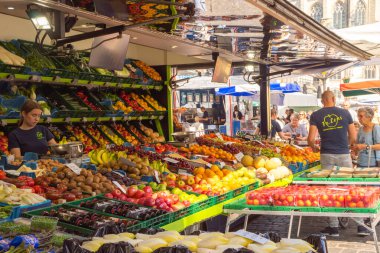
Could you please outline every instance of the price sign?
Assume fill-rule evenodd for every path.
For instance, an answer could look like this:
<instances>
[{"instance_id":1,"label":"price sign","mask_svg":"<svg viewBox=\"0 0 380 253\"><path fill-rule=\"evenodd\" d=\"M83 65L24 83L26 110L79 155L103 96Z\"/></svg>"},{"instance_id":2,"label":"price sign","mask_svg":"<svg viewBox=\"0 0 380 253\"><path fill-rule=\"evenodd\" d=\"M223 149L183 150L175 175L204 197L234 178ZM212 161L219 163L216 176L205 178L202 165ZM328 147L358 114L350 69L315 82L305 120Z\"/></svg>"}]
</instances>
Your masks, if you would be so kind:
<instances>
[{"instance_id":1,"label":"price sign","mask_svg":"<svg viewBox=\"0 0 380 253\"><path fill-rule=\"evenodd\" d=\"M176 160L168 157L166 157L162 160L172 163L174 163L175 164L179 162L179 161Z\"/></svg>"},{"instance_id":2,"label":"price sign","mask_svg":"<svg viewBox=\"0 0 380 253\"><path fill-rule=\"evenodd\" d=\"M133 162L129 160L124 158L120 158L119 160L124 164L129 166L136 167L137 166L136 163Z\"/></svg>"},{"instance_id":3,"label":"price sign","mask_svg":"<svg viewBox=\"0 0 380 253\"><path fill-rule=\"evenodd\" d=\"M239 154L235 154L235 158L240 162L244 155L242 152L237 153Z\"/></svg>"},{"instance_id":4,"label":"price sign","mask_svg":"<svg viewBox=\"0 0 380 253\"><path fill-rule=\"evenodd\" d=\"M243 230L239 230L235 232L234 233L234 234L240 236L254 241L261 244L264 244L270 240L268 239L263 237L257 234L253 233Z\"/></svg>"},{"instance_id":5,"label":"price sign","mask_svg":"<svg viewBox=\"0 0 380 253\"><path fill-rule=\"evenodd\" d=\"M220 167L223 168L224 168L225 164L224 162L220 162Z\"/></svg>"},{"instance_id":6,"label":"price sign","mask_svg":"<svg viewBox=\"0 0 380 253\"><path fill-rule=\"evenodd\" d=\"M179 169L178 172L178 174L189 176L193 176L193 175L189 173L185 170L181 169Z\"/></svg>"},{"instance_id":7,"label":"price sign","mask_svg":"<svg viewBox=\"0 0 380 253\"><path fill-rule=\"evenodd\" d=\"M115 181L112 181L113 184L125 194L126 194L126 190L121 186L119 182Z\"/></svg>"},{"instance_id":8,"label":"price sign","mask_svg":"<svg viewBox=\"0 0 380 253\"><path fill-rule=\"evenodd\" d=\"M160 180L158 171L154 170L154 176L156 180L156 181L159 185L161 181Z\"/></svg>"},{"instance_id":9,"label":"price sign","mask_svg":"<svg viewBox=\"0 0 380 253\"><path fill-rule=\"evenodd\" d=\"M293 144L291 145L298 149L302 150L303 148L297 145Z\"/></svg>"},{"instance_id":10,"label":"price sign","mask_svg":"<svg viewBox=\"0 0 380 253\"><path fill-rule=\"evenodd\" d=\"M82 169L77 166L77 165L73 163L69 163L65 165L72 170L75 174L80 175L80 173Z\"/></svg>"},{"instance_id":11,"label":"price sign","mask_svg":"<svg viewBox=\"0 0 380 253\"><path fill-rule=\"evenodd\" d=\"M220 133L216 133L216 135L220 140L224 141L224 140L221 134Z\"/></svg>"},{"instance_id":12,"label":"price sign","mask_svg":"<svg viewBox=\"0 0 380 253\"><path fill-rule=\"evenodd\" d=\"M210 163L206 163L206 166L209 168L211 168L212 164Z\"/></svg>"}]
</instances>

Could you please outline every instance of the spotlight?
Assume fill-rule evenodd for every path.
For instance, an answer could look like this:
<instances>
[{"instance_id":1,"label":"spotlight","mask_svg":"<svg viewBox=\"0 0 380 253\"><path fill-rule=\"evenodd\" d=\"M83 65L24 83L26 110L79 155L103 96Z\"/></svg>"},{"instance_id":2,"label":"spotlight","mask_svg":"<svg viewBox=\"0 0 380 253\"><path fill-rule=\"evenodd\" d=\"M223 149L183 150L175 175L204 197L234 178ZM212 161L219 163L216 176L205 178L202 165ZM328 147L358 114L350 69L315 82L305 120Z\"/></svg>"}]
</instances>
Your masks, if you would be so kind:
<instances>
[{"instance_id":1,"label":"spotlight","mask_svg":"<svg viewBox=\"0 0 380 253\"><path fill-rule=\"evenodd\" d=\"M26 10L26 12L35 27L36 30L51 30L52 28L48 19L45 14L41 11L36 9L30 9L30 8Z\"/></svg>"}]
</instances>

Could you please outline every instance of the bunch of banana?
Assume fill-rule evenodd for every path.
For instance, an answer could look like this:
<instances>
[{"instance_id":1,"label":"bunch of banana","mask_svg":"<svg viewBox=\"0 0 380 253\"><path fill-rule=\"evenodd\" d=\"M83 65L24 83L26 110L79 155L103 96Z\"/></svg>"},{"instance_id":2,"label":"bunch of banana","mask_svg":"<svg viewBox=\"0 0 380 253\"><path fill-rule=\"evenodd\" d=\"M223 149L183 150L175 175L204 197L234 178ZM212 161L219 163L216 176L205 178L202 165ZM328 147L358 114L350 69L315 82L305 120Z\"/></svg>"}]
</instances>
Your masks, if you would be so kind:
<instances>
[{"instance_id":1,"label":"bunch of banana","mask_svg":"<svg viewBox=\"0 0 380 253\"><path fill-rule=\"evenodd\" d=\"M88 155L92 164L99 165L106 165L108 164L117 162L117 155L114 153L112 153L105 149L95 149L97 150L92 150Z\"/></svg>"},{"instance_id":2,"label":"bunch of banana","mask_svg":"<svg viewBox=\"0 0 380 253\"><path fill-rule=\"evenodd\" d=\"M167 167L167 164L162 162L161 160L156 160L152 162L151 161L150 166L151 168L161 173L168 172L166 173L170 173L170 172Z\"/></svg>"}]
</instances>

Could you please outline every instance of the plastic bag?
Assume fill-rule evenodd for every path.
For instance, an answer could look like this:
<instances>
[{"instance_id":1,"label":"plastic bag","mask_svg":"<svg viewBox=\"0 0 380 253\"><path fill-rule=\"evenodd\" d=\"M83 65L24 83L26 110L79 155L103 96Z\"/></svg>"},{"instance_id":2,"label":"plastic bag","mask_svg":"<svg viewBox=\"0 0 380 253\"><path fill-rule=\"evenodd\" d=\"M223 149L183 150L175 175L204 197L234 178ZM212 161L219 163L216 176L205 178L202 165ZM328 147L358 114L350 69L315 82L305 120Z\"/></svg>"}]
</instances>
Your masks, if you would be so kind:
<instances>
[{"instance_id":1,"label":"plastic bag","mask_svg":"<svg viewBox=\"0 0 380 253\"><path fill-rule=\"evenodd\" d=\"M103 237L104 235L111 234L118 234L123 232L125 232L120 229L119 223L118 225L114 224L107 224L105 225L100 227L94 232L93 237Z\"/></svg>"},{"instance_id":2,"label":"plastic bag","mask_svg":"<svg viewBox=\"0 0 380 253\"><path fill-rule=\"evenodd\" d=\"M254 253L253 251L245 248L236 249L230 248L227 249L222 252L225 253Z\"/></svg>"},{"instance_id":3,"label":"plastic bag","mask_svg":"<svg viewBox=\"0 0 380 253\"><path fill-rule=\"evenodd\" d=\"M120 242L118 243L111 243L103 244L96 253L111 253L109 252L116 253L135 253L134 247L130 244L126 242Z\"/></svg>"},{"instance_id":4,"label":"plastic bag","mask_svg":"<svg viewBox=\"0 0 380 253\"><path fill-rule=\"evenodd\" d=\"M304 240L311 244L312 244L313 248L319 253L328 253L327 243L326 238L326 236L322 234L312 234L305 238Z\"/></svg>"},{"instance_id":5,"label":"plastic bag","mask_svg":"<svg viewBox=\"0 0 380 253\"><path fill-rule=\"evenodd\" d=\"M266 232L268 233L261 234L259 235L270 240L275 243L277 243L281 241L281 238L278 233L272 232Z\"/></svg>"},{"instance_id":6,"label":"plastic bag","mask_svg":"<svg viewBox=\"0 0 380 253\"><path fill-rule=\"evenodd\" d=\"M91 252L87 250L82 248L81 245L84 241L80 241L80 240L73 238L69 238L71 239L67 239L64 241L62 253L91 253Z\"/></svg>"},{"instance_id":7,"label":"plastic bag","mask_svg":"<svg viewBox=\"0 0 380 253\"><path fill-rule=\"evenodd\" d=\"M162 247L157 249L152 253L191 253L191 252L187 247L181 246L176 246L172 247Z\"/></svg>"}]
</instances>

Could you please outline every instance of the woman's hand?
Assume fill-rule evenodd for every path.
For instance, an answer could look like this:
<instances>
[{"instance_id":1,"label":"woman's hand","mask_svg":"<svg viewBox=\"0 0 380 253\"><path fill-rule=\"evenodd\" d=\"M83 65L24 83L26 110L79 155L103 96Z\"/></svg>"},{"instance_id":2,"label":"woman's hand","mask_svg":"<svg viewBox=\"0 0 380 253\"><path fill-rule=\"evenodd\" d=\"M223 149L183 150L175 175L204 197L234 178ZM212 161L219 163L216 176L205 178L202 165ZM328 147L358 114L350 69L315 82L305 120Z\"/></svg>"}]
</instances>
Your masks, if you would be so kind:
<instances>
[{"instance_id":1,"label":"woman's hand","mask_svg":"<svg viewBox=\"0 0 380 253\"><path fill-rule=\"evenodd\" d=\"M363 150L365 150L367 146L367 144L357 144L353 145L352 149L357 152Z\"/></svg>"}]
</instances>

